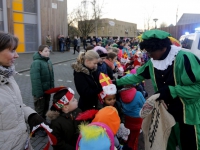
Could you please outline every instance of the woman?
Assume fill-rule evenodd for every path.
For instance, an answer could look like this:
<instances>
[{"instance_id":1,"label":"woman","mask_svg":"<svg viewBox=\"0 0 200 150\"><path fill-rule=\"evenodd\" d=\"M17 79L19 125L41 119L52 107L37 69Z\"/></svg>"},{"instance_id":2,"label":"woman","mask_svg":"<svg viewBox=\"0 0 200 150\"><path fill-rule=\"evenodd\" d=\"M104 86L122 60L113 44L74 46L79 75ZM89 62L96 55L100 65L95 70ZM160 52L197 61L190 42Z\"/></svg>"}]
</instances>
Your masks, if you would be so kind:
<instances>
[{"instance_id":1,"label":"woman","mask_svg":"<svg viewBox=\"0 0 200 150\"><path fill-rule=\"evenodd\" d=\"M107 74L110 78L112 81L114 79L114 75L113 77L114 72L113 72L115 69L115 65L114 64L117 60L117 54L113 52L109 52L107 55L106 59L104 59L105 64L106 62L107 68Z\"/></svg>"},{"instance_id":2,"label":"woman","mask_svg":"<svg viewBox=\"0 0 200 150\"><path fill-rule=\"evenodd\" d=\"M23 150L25 145L26 140L28 136L26 122L28 122L31 130L34 126L43 122L43 119L32 109L24 104L21 95L19 88L13 76L15 73L14 60L20 56L16 53L16 49L18 45L18 39L14 36L8 33L0 32L0 149L5 150L5 149L10 150ZM33 149L32 148L29 141L29 149Z\"/></svg>"},{"instance_id":3,"label":"woman","mask_svg":"<svg viewBox=\"0 0 200 150\"><path fill-rule=\"evenodd\" d=\"M86 53L80 52L76 62L72 64L72 68L74 69L74 80L77 91L79 93L80 97L78 105L79 108L83 111L91 109L96 109L98 104L98 96L97 96L102 90L101 86L99 83L99 76L97 71L97 65L99 57L98 53L94 51L90 50L92 51L87 51Z\"/></svg>"}]
</instances>

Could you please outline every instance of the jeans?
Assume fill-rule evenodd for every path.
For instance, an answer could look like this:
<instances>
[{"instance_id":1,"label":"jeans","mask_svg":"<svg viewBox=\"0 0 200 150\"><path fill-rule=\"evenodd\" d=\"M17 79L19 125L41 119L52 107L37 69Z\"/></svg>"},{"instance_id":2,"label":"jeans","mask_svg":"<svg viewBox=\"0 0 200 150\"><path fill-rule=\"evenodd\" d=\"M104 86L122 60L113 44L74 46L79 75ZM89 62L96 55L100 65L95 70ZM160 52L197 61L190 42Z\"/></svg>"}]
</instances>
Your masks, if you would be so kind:
<instances>
[{"instance_id":1,"label":"jeans","mask_svg":"<svg viewBox=\"0 0 200 150\"><path fill-rule=\"evenodd\" d=\"M63 52L64 50L64 43L61 43L60 46L60 51Z\"/></svg>"}]
</instances>

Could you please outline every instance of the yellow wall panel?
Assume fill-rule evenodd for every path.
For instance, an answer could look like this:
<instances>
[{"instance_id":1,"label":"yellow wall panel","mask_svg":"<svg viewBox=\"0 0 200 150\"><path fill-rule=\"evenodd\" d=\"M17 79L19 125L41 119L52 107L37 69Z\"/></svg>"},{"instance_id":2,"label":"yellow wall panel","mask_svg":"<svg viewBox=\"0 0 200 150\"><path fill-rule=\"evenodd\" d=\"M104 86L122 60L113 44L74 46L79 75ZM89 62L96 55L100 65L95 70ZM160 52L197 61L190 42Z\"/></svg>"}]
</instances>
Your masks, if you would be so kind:
<instances>
[{"instance_id":1,"label":"yellow wall panel","mask_svg":"<svg viewBox=\"0 0 200 150\"><path fill-rule=\"evenodd\" d=\"M13 10L16 11L23 11L23 0L13 0L12 4L13 6Z\"/></svg>"},{"instance_id":2,"label":"yellow wall panel","mask_svg":"<svg viewBox=\"0 0 200 150\"><path fill-rule=\"evenodd\" d=\"M21 13L17 13L13 12L13 21L16 22L22 22L23 24L24 19L23 18L23 14Z\"/></svg>"},{"instance_id":3,"label":"yellow wall panel","mask_svg":"<svg viewBox=\"0 0 200 150\"><path fill-rule=\"evenodd\" d=\"M16 51L17 52L22 53L20 52L25 52L25 44L23 43L19 43L17 48Z\"/></svg>"},{"instance_id":4,"label":"yellow wall panel","mask_svg":"<svg viewBox=\"0 0 200 150\"><path fill-rule=\"evenodd\" d=\"M14 23L14 35L16 35L19 39L19 45L17 49L17 52L25 52L25 47L24 32L24 24L16 23Z\"/></svg>"}]
</instances>

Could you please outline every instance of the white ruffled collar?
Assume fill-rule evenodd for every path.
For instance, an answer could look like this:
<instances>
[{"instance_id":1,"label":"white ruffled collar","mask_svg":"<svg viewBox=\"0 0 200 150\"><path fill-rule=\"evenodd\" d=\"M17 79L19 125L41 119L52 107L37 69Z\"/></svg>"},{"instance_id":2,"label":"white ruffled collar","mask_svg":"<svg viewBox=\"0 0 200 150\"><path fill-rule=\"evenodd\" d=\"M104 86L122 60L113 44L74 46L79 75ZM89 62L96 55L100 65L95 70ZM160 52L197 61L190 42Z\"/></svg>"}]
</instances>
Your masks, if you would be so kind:
<instances>
[{"instance_id":1,"label":"white ruffled collar","mask_svg":"<svg viewBox=\"0 0 200 150\"><path fill-rule=\"evenodd\" d=\"M153 65L153 67L159 70L164 70L168 68L168 66L172 65L172 63L175 59L176 56L181 49L182 48L172 45L171 44L171 49L169 53L165 59L163 60L153 60L153 58L151 58L151 61Z\"/></svg>"}]
</instances>

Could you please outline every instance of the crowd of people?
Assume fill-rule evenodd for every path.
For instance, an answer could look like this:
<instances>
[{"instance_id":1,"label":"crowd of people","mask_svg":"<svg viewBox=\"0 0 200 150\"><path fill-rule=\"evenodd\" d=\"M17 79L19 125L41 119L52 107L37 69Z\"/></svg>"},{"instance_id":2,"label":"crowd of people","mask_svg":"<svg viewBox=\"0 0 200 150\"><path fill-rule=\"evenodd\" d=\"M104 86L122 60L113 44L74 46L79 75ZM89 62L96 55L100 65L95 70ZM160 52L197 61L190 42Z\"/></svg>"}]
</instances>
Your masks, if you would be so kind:
<instances>
[{"instance_id":1,"label":"crowd of people","mask_svg":"<svg viewBox=\"0 0 200 150\"><path fill-rule=\"evenodd\" d=\"M35 110L23 104L23 101L18 87L12 75L16 74L13 62L19 56L15 51L18 45L18 39L13 35L6 33L0 32L0 107L0 149L19 150L26 149L31 150L30 138L36 134L40 136L48 136L49 141L45 148L51 144L54 150L118 150L137 150L139 134L143 132L145 144L145 150L174 150L178 145L181 150L198 150L200 140L199 139L200 130L199 126L200 120L199 106L200 96L199 83L200 79L199 75L200 71L199 67L200 61L194 54L182 51L180 47L173 45L169 33L159 30L151 30L143 33L140 39L130 39L94 38L88 45L84 37L83 42L84 51L80 51L80 37L74 37L74 51L79 53L78 57L72 65L75 87L79 95L79 100L75 99L73 90L69 87L54 87L54 73L52 64L49 57L51 45L41 45L33 56L33 63L31 64L30 73ZM148 98L148 94L145 88L145 79L151 79L155 92L156 93ZM66 41L70 42L61 35L59 41ZM52 105L49 106L51 94L53 96ZM26 123L30 126L30 134L28 137L28 130ZM46 42L49 43L50 37L49 35ZM63 51L63 47L61 43L61 51Z\"/></svg>"}]
</instances>

